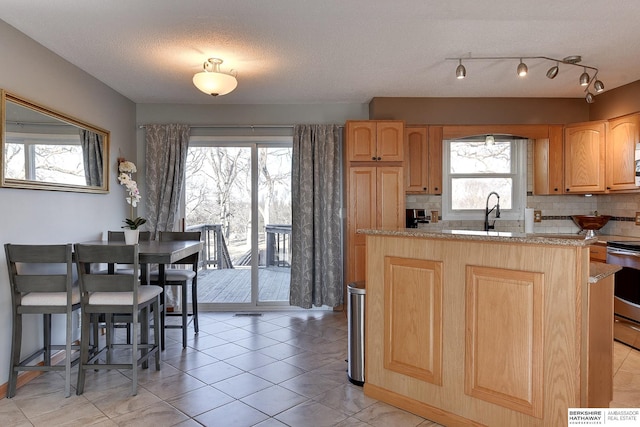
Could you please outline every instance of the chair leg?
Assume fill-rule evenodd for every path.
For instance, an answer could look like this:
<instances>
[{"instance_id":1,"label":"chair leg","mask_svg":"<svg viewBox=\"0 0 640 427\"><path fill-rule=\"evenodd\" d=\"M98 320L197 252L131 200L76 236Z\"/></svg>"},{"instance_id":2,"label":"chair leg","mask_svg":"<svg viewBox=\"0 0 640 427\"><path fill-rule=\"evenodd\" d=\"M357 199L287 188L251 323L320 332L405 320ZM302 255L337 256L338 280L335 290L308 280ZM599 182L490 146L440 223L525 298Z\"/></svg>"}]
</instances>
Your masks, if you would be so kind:
<instances>
[{"instance_id":1,"label":"chair leg","mask_svg":"<svg viewBox=\"0 0 640 427\"><path fill-rule=\"evenodd\" d=\"M154 322L154 343L156 347L155 356L155 360L156 370L160 370L161 355L160 346L160 341L161 331L157 326L160 322L161 313L160 312L160 296L158 296L153 304Z\"/></svg>"},{"instance_id":2,"label":"chair leg","mask_svg":"<svg viewBox=\"0 0 640 427\"><path fill-rule=\"evenodd\" d=\"M91 315L87 313L83 309L82 314L81 327L80 360L78 364L78 375L76 389L76 394L81 395L84 390L85 376L89 355L89 344L88 340L90 332ZM96 315L95 320L97 325L98 319ZM98 344L96 339L95 345L97 349Z\"/></svg>"},{"instance_id":3,"label":"chair leg","mask_svg":"<svg viewBox=\"0 0 640 427\"><path fill-rule=\"evenodd\" d=\"M51 366L51 314L45 313L43 315L43 329L44 347L43 345L44 351L44 366Z\"/></svg>"},{"instance_id":4,"label":"chair leg","mask_svg":"<svg viewBox=\"0 0 640 427\"><path fill-rule=\"evenodd\" d=\"M181 291L182 311L181 315L182 325L182 338L183 348L187 348L187 329L188 321L187 298L187 285L186 281L181 284Z\"/></svg>"},{"instance_id":5,"label":"chair leg","mask_svg":"<svg viewBox=\"0 0 640 427\"><path fill-rule=\"evenodd\" d=\"M196 334L199 332L198 315L198 310L197 287L197 276L192 279L192 310L193 316L194 330Z\"/></svg>"},{"instance_id":6,"label":"chair leg","mask_svg":"<svg viewBox=\"0 0 640 427\"><path fill-rule=\"evenodd\" d=\"M140 311L140 344L144 346L141 349L141 357L146 356L149 351L145 346L149 343L149 312L151 307L150 305ZM141 364L143 369L148 369L148 359Z\"/></svg>"},{"instance_id":7,"label":"chair leg","mask_svg":"<svg viewBox=\"0 0 640 427\"><path fill-rule=\"evenodd\" d=\"M70 384L71 380L71 354L72 348L71 344L72 328L72 312L66 314L66 321L65 344L65 397L70 397L71 392L71 388Z\"/></svg>"},{"instance_id":8,"label":"chair leg","mask_svg":"<svg viewBox=\"0 0 640 427\"><path fill-rule=\"evenodd\" d=\"M132 372L132 396L137 395L138 369L138 355L139 329L140 325L139 320L139 312L135 310L132 316L132 334L133 338L132 343L131 362Z\"/></svg>"},{"instance_id":9,"label":"chair leg","mask_svg":"<svg viewBox=\"0 0 640 427\"><path fill-rule=\"evenodd\" d=\"M10 361L9 379L6 394L7 399L15 396L17 383L18 372L16 368L20 362L20 358L22 331L22 315L18 313L14 313L12 339Z\"/></svg>"},{"instance_id":10,"label":"chair leg","mask_svg":"<svg viewBox=\"0 0 640 427\"><path fill-rule=\"evenodd\" d=\"M166 350L165 349L165 337L166 309L166 305L164 295L164 288L163 286L163 291L160 295L161 306L160 321L160 332L161 330L160 341L161 345L160 346L162 351Z\"/></svg>"}]
</instances>

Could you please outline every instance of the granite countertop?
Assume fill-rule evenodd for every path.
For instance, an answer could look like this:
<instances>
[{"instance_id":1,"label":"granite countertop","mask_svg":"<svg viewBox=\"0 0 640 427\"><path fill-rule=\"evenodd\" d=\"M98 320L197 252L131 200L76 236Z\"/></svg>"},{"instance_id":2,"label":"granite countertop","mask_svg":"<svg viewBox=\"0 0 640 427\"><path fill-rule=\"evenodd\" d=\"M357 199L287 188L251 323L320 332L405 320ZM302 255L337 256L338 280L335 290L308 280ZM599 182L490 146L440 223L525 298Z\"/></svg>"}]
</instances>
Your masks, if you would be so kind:
<instances>
[{"instance_id":1,"label":"granite countertop","mask_svg":"<svg viewBox=\"0 0 640 427\"><path fill-rule=\"evenodd\" d=\"M607 264L599 262L591 262L589 269L589 283L595 283L602 279L607 277L622 269L622 267L618 265L612 264Z\"/></svg>"},{"instance_id":2,"label":"granite countertop","mask_svg":"<svg viewBox=\"0 0 640 427\"><path fill-rule=\"evenodd\" d=\"M543 234L534 234L492 231L454 230L428 231L423 229L405 228L399 228L395 229L359 229L356 233L371 235L381 235L395 237L418 237L453 240L465 240L498 242L553 245L568 246L575 246L584 247L595 243L598 241L597 237L586 239L584 235L570 234L563 235Z\"/></svg>"}]
</instances>

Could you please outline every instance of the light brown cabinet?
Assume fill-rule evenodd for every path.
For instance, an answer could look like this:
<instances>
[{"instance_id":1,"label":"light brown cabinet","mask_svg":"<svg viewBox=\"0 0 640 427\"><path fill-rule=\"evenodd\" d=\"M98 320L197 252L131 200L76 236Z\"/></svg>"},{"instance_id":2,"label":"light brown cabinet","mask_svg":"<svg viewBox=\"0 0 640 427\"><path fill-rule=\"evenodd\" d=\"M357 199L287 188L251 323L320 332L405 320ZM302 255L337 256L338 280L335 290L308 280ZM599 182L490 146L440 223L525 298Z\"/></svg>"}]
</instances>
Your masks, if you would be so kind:
<instances>
[{"instance_id":1,"label":"light brown cabinet","mask_svg":"<svg viewBox=\"0 0 640 427\"><path fill-rule=\"evenodd\" d=\"M607 121L595 121L568 125L565 128L564 155L564 180L566 193L587 193L602 192L606 191L605 177L606 134Z\"/></svg>"},{"instance_id":2,"label":"light brown cabinet","mask_svg":"<svg viewBox=\"0 0 640 427\"><path fill-rule=\"evenodd\" d=\"M403 189L403 167L383 167L357 166L349 168L348 227L348 259L347 282L364 281L366 272L366 254L365 235L355 233L359 229L396 228L405 223L405 195Z\"/></svg>"},{"instance_id":3,"label":"light brown cabinet","mask_svg":"<svg viewBox=\"0 0 640 427\"><path fill-rule=\"evenodd\" d=\"M404 158L404 121L347 121L345 129L345 173L346 187L345 196L347 212L345 274L346 283L365 280L365 236L356 233L358 229L393 228L405 228L405 187L403 162Z\"/></svg>"},{"instance_id":4,"label":"light brown cabinet","mask_svg":"<svg viewBox=\"0 0 640 427\"><path fill-rule=\"evenodd\" d=\"M349 121L346 123L347 155L347 161L354 162L380 161L383 162L402 162L404 158L404 122L400 121Z\"/></svg>"},{"instance_id":5,"label":"light brown cabinet","mask_svg":"<svg viewBox=\"0 0 640 427\"><path fill-rule=\"evenodd\" d=\"M405 162L406 192L413 194L442 194L442 127L432 126L408 126L405 131Z\"/></svg>"},{"instance_id":6,"label":"light brown cabinet","mask_svg":"<svg viewBox=\"0 0 640 427\"><path fill-rule=\"evenodd\" d=\"M612 399L613 335L613 274L592 283L589 279L594 266L589 264L588 246L513 242L451 235L444 239L431 233L379 233L367 235L367 284L364 395L401 408L444 425L511 426L567 426L567 408L588 407L608 407ZM540 263L540 259L554 259L554 263Z\"/></svg>"},{"instance_id":7,"label":"light brown cabinet","mask_svg":"<svg viewBox=\"0 0 640 427\"><path fill-rule=\"evenodd\" d=\"M635 175L636 171L635 158L636 143L640 141L640 114L633 114L610 120L606 140L606 189L609 191L632 190L637 190L638 188L635 183Z\"/></svg>"},{"instance_id":8,"label":"light brown cabinet","mask_svg":"<svg viewBox=\"0 0 640 427\"><path fill-rule=\"evenodd\" d=\"M563 194L563 161L564 157L563 146L563 125L550 125L548 137L534 139L533 165L534 169L533 175L534 179L533 188L533 194L538 195Z\"/></svg>"}]
</instances>

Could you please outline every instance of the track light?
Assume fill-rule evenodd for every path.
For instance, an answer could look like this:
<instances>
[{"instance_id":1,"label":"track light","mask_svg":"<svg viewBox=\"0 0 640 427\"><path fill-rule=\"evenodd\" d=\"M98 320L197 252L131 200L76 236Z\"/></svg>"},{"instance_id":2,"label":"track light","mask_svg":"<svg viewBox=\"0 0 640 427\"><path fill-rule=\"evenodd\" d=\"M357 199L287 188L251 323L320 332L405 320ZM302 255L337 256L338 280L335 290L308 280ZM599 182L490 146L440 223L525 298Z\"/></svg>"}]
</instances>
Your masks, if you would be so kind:
<instances>
[{"instance_id":1,"label":"track light","mask_svg":"<svg viewBox=\"0 0 640 427\"><path fill-rule=\"evenodd\" d=\"M518 76L522 77L526 76L528 72L528 68L527 65L522 62L522 58L520 58L520 62L517 68L517 72Z\"/></svg>"},{"instance_id":2,"label":"track light","mask_svg":"<svg viewBox=\"0 0 640 427\"><path fill-rule=\"evenodd\" d=\"M602 81L598 80L596 80L594 84L594 88L597 93L599 93L603 91L604 89L604 85Z\"/></svg>"},{"instance_id":3,"label":"track light","mask_svg":"<svg viewBox=\"0 0 640 427\"><path fill-rule=\"evenodd\" d=\"M459 64L456 69L456 75L457 79L464 79L466 75L466 70L464 66L462 65L461 58L459 61Z\"/></svg>"},{"instance_id":4,"label":"track light","mask_svg":"<svg viewBox=\"0 0 640 427\"><path fill-rule=\"evenodd\" d=\"M581 86L588 86L590 81L590 77L588 73L586 72L586 68L584 68L584 72L580 75L579 81Z\"/></svg>"},{"instance_id":5,"label":"track light","mask_svg":"<svg viewBox=\"0 0 640 427\"><path fill-rule=\"evenodd\" d=\"M547 78L554 79L559 73L559 63L568 66L583 67L583 72L579 78L579 83L584 88L585 98L588 103L594 102L595 95L589 91L591 86L593 86L593 92L598 93L604 91L604 86L603 82L597 79L598 69L589 65L580 64L582 57L578 55L573 55L560 59L543 56L528 56L514 57L510 56L492 57L471 57L469 53L469 57L461 58L445 58L445 60L453 60L458 61L458 65L456 69L456 78L461 79L466 78L466 69L462 64L462 60L469 61L479 60L482 61L506 61L519 60L517 71L518 76L523 77L528 74L528 67L524 62L525 59L530 60L540 60L551 61L556 64L548 69L546 73ZM591 76L588 72L592 72Z\"/></svg>"}]
</instances>

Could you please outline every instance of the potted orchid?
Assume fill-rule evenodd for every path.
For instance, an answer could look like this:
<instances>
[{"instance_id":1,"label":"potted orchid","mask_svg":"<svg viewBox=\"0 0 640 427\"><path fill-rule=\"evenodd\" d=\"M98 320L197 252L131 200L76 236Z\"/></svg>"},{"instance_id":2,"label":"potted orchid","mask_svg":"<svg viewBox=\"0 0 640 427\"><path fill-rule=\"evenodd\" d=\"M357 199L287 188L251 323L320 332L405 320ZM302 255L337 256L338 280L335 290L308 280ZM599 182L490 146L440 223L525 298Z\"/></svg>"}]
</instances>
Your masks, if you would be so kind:
<instances>
[{"instance_id":1,"label":"potted orchid","mask_svg":"<svg viewBox=\"0 0 640 427\"><path fill-rule=\"evenodd\" d=\"M118 170L118 182L126 188L127 195L125 199L131 207L131 212L130 217L124 220L125 224L122 228L125 229L125 242L128 244L133 244L138 243L139 227L146 223L146 219L139 217L134 218L134 210L141 198L136 181L132 179L132 174L137 172L135 164L124 159L119 159Z\"/></svg>"}]
</instances>

